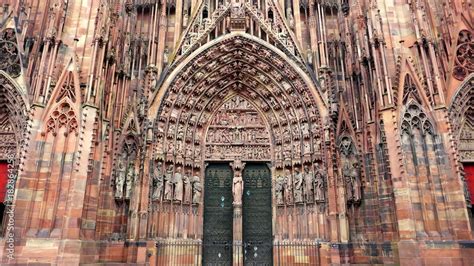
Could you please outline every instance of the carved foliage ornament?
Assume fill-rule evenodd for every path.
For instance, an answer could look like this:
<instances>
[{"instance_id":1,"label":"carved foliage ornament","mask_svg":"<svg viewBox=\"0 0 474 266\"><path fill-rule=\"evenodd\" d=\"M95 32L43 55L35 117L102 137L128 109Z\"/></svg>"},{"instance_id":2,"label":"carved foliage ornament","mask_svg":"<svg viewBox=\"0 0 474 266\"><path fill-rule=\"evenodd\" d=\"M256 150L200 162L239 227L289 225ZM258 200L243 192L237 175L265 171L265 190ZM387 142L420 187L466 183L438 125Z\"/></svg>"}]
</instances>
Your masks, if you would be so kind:
<instances>
[{"instance_id":1,"label":"carved foliage ornament","mask_svg":"<svg viewBox=\"0 0 474 266\"><path fill-rule=\"evenodd\" d=\"M21 74L21 70L19 52L16 42L15 33L14 29L6 29L0 33L0 70L4 71L14 78L19 76Z\"/></svg>"}]
</instances>

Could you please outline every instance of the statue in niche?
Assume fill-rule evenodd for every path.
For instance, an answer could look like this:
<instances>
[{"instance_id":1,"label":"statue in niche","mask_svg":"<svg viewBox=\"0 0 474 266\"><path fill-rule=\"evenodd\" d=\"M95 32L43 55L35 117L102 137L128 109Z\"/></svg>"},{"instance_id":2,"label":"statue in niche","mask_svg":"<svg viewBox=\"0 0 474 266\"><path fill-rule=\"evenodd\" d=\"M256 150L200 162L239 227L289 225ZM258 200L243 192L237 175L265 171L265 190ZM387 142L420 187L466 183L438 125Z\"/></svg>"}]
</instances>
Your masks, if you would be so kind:
<instances>
[{"instance_id":1,"label":"statue in niche","mask_svg":"<svg viewBox=\"0 0 474 266\"><path fill-rule=\"evenodd\" d=\"M276 179L275 189L275 193L276 201L278 205L284 205L284 195L285 179L283 176L279 175L278 175Z\"/></svg>"},{"instance_id":2,"label":"statue in niche","mask_svg":"<svg viewBox=\"0 0 474 266\"><path fill-rule=\"evenodd\" d=\"M207 141L210 142L214 142L214 131L211 129L209 129L208 134Z\"/></svg>"},{"instance_id":3,"label":"statue in niche","mask_svg":"<svg viewBox=\"0 0 474 266\"><path fill-rule=\"evenodd\" d=\"M355 203L360 201L361 197L361 186L359 173L358 164L353 162L352 166L347 162L344 166L342 172L343 170L343 175L346 185L346 191L347 201L350 203Z\"/></svg>"},{"instance_id":4,"label":"statue in niche","mask_svg":"<svg viewBox=\"0 0 474 266\"><path fill-rule=\"evenodd\" d=\"M305 137L310 135L308 123L304 122L303 124L302 122L302 133L304 137L305 135Z\"/></svg>"},{"instance_id":5,"label":"statue in niche","mask_svg":"<svg viewBox=\"0 0 474 266\"><path fill-rule=\"evenodd\" d=\"M164 200L166 200L171 201L172 199L173 186L172 182L174 169L173 165L169 165L168 169L166 171L164 178L165 183L164 186L165 187L164 192Z\"/></svg>"},{"instance_id":6,"label":"statue in niche","mask_svg":"<svg viewBox=\"0 0 474 266\"><path fill-rule=\"evenodd\" d=\"M304 152L302 152L306 155L307 154L311 154L311 146L309 142L308 141L304 141L304 146L303 148Z\"/></svg>"},{"instance_id":7,"label":"statue in niche","mask_svg":"<svg viewBox=\"0 0 474 266\"><path fill-rule=\"evenodd\" d=\"M284 154L285 159L291 159L292 154L291 150L291 146L289 145L285 145Z\"/></svg>"},{"instance_id":8,"label":"statue in niche","mask_svg":"<svg viewBox=\"0 0 474 266\"><path fill-rule=\"evenodd\" d=\"M342 171L343 178L346 186L346 198L348 202L351 202L353 199L352 185L351 174L351 169L349 165L350 164L346 162L343 166Z\"/></svg>"},{"instance_id":9,"label":"statue in niche","mask_svg":"<svg viewBox=\"0 0 474 266\"><path fill-rule=\"evenodd\" d=\"M195 204L199 204L201 196L202 188L199 176L195 176L193 177L192 190L193 194L192 195L192 203Z\"/></svg>"},{"instance_id":10,"label":"statue in niche","mask_svg":"<svg viewBox=\"0 0 474 266\"><path fill-rule=\"evenodd\" d=\"M168 65L169 59L169 48L167 47L165 47L163 57L163 62L164 66Z\"/></svg>"},{"instance_id":11,"label":"statue in niche","mask_svg":"<svg viewBox=\"0 0 474 266\"><path fill-rule=\"evenodd\" d=\"M168 135L170 136L174 136L175 134L176 128L176 124L172 123L170 123L169 126L168 131Z\"/></svg>"},{"instance_id":12,"label":"statue in niche","mask_svg":"<svg viewBox=\"0 0 474 266\"><path fill-rule=\"evenodd\" d=\"M360 202L361 198L361 184L359 167L358 163L354 163L351 171L352 183L354 194L353 192L354 198L354 202Z\"/></svg>"},{"instance_id":13,"label":"statue in niche","mask_svg":"<svg viewBox=\"0 0 474 266\"><path fill-rule=\"evenodd\" d=\"M294 185L294 197L295 203L299 203L303 202L303 176L301 172L300 173L299 168L295 168L294 181L293 179Z\"/></svg>"},{"instance_id":14,"label":"statue in niche","mask_svg":"<svg viewBox=\"0 0 474 266\"><path fill-rule=\"evenodd\" d=\"M312 203L313 201L313 185L314 177L312 172L308 166L305 166L304 169L304 191L305 201L308 203Z\"/></svg>"},{"instance_id":15,"label":"statue in niche","mask_svg":"<svg viewBox=\"0 0 474 266\"><path fill-rule=\"evenodd\" d=\"M293 144L293 151L295 156L299 156L301 153L301 145L300 141L294 141Z\"/></svg>"},{"instance_id":16,"label":"statue in niche","mask_svg":"<svg viewBox=\"0 0 474 266\"><path fill-rule=\"evenodd\" d=\"M275 156L276 160L282 160L283 158L281 150L281 145L277 145L275 151Z\"/></svg>"},{"instance_id":17,"label":"statue in niche","mask_svg":"<svg viewBox=\"0 0 474 266\"><path fill-rule=\"evenodd\" d=\"M287 204L291 204L293 201L293 196L292 189L293 185L292 182L292 178L290 170L287 169L285 172L285 178L284 176L285 182L285 190L284 190Z\"/></svg>"},{"instance_id":18,"label":"statue in niche","mask_svg":"<svg viewBox=\"0 0 474 266\"><path fill-rule=\"evenodd\" d=\"M191 145L187 145L186 148L186 152L185 154L186 158L191 158L193 154L192 146Z\"/></svg>"},{"instance_id":19,"label":"statue in niche","mask_svg":"<svg viewBox=\"0 0 474 266\"><path fill-rule=\"evenodd\" d=\"M189 171L188 169L183 177L184 191L184 195L183 202L187 204L191 203L192 199L192 182L191 178L192 178L190 169Z\"/></svg>"},{"instance_id":20,"label":"statue in niche","mask_svg":"<svg viewBox=\"0 0 474 266\"><path fill-rule=\"evenodd\" d=\"M176 154L182 156L183 154L183 145L181 141L179 141L175 144L177 144L176 147Z\"/></svg>"},{"instance_id":21,"label":"statue in niche","mask_svg":"<svg viewBox=\"0 0 474 266\"><path fill-rule=\"evenodd\" d=\"M324 202L325 200L325 193L324 193L326 185L325 183L326 178L326 174L325 170L321 167L320 167L319 163L316 163L315 168L314 190L315 201L318 202Z\"/></svg>"},{"instance_id":22,"label":"statue in niche","mask_svg":"<svg viewBox=\"0 0 474 266\"><path fill-rule=\"evenodd\" d=\"M118 164L118 170L115 179L115 198L118 199L122 199L123 197L123 190L125 181L126 169L125 165L120 157Z\"/></svg>"},{"instance_id":23,"label":"statue in niche","mask_svg":"<svg viewBox=\"0 0 474 266\"><path fill-rule=\"evenodd\" d=\"M130 164L129 168L127 172L126 181L125 188L126 186L125 195L125 199L130 199L131 194L134 181L135 181L135 174L133 164Z\"/></svg>"},{"instance_id":24,"label":"statue in niche","mask_svg":"<svg viewBox=\"0 0 474 266\"><path fill-rule=\"evenodd\" d=\"M181 124L178 126L177 139L180 140L184 138L184 126Z\"/></svg>"},{"instance_id":25,"label":"statue in niche","mask_svg":"<svg viewBox=\"0 0 474 266\"><path fill-rule=\"evenodd\" d=\"M307 59L308 63L312 68L313 64L313 56L312 52L310 48L308 48L307 51Z\"/></svg>"},{"instance_id":26,"label":"statue in niche","mask_svg":"<svg viewBox=\"0 0 474 266\"><path fill-rule=\"evenodd\" d=\"M175 202L176 201L182 201L183 195L183 188L184 190L183 184L183 180L181 172L181 167L178 167L174 175L172 183L173 183L174 189L174 193L173 193Z\"/></svg>"},{"instance_id":27,"label":"statue in niche","mask_svg":"<svg viewBox=\"0 0 474 266\"><path fill-rule=\"evenodd\" d=\"M242 204L243 184L243 182L241 174L239 171L236 171L233 180L233 190L232 188L233 196L233 204L239 206Z\"/></svg>"},{"instance_id":28,"label":"statue in niche","mask_svg":"<svg viewBox=\"0 0 474 266\"><path fill-rule=\"evenodd\" d=\"M164 177L162 171L162 163L158 162L156 167L153 169L152 180L152 199L155 200L161 200L163 191L163 187Z\"/></svg>"},{"instance_id":29,"label":"statue in niche","mask_svg":"<svg viewBox=\"0 0 474 266\"><path fill-rule=\"evenodd\" d=\"M321 149L321 139L318 137L315 138L314 150L315 152L319 152Z\"/></svg>"},{"instance_id":30,"label":"statue in niche","mask_svg":"<svg viewBox=\"0 0 474 266\"><path fill-rule=\"evenodd\" d=\"M175 147L173 142L171 140L168 144L168 148L167 153L171 155L174 154Z\"/></svg>"},{"instance_id":31,"label":"statue in niche","mask_svg":"<svg viewBox=\"0 0 474 266\"><path fill-rule=\"evenodd\" d=\"M330 142L330 129L329 125L328 125L324 127L324 141L326 142Z\"/></svg>"},{"instance_id":32,"label":"statue in niche","mask_svg":"<svg viewBox=\"0 0 474 266\"><path fill-rule=\"evenodd\" d=\"M186 28L188 23L189 17L188 13L186 11L183 17L183 28Z\"/></svg>"},{"instance_id":33,"label":"statue in niche","mask_svg":"<svg viewBox=\"0 0 474 266\"><path fill-rule=\"evenodd\" d=\"M200 153L201 151L199 145L194 151L194 158L196 159L200 159Z\"/></svg>"}]
</instances>

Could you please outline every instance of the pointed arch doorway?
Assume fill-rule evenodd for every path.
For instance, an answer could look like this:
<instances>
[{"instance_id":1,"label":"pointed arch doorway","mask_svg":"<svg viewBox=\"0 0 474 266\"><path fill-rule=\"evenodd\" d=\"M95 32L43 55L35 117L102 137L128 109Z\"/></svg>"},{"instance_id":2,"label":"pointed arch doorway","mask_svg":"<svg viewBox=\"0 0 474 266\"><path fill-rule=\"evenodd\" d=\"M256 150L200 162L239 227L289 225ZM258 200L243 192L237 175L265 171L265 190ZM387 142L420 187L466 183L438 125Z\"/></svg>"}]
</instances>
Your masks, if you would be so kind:
<instances>
[{"instance_id":1,"label":"pointed arch doorway","mask_svg":"<svg viewBox=\"0 0 474 266\"><path fill-rule=\"evenodd\" d=\"M271 163L272 182L288 189L274 190L275 195L272 199L272 232L275 240L291 238L315 238L325 234L324 230L310 225L311 221L323 221L324 215L323 210L317 210L310 213L294 212L297 207L304 203L302 186L298 186L298 194L293 195L293 175L303 176L297 171L305 166L309 169L325 164L324 140L326 136L324 130L323 119L329 111L320 91L298 62L292 61L285 53L268 43L243 32L232 32L202 46L188 56L182 58L170 66L170 71L154 93L148 116L155 118L154 131L156 140L150 156L163 163L163 170L179 164L183 172L193 174L199 189L202 181L202 190L193 191L192 214L186 213L188 207L183 205L183 213L166 213L167 209L158 210L156 216L164 215L169 222L160 224L160 220L150 219L150 223L158 229L150 235L165 238L177 238L181 235L199 242L206 239L203 222L213 220L205 217L206 169L216 163L226 163L231 167L233 176L242 176L246 164L259 163ZM236 241L243 248L244 243L242 222L240 227L232 226L232 246ZM204 251L199 247L196 257L201 262ZM310 209L316 209L310 195L307 203ZM180 215L188 219L189 225L181 222ZM243 256L235 258L233 251L232 262L239 258L242 265ZM241 103L233 100L237 96L245 100ZM167 204L157 199L153 204ZM219 112L231 108L231 112ZM287 223L288 219L293 219L294 223ZM239 213L234 213L233 222Z\"/></svg>"},{"instance_id":2,"label":"pointed arch doorway","mask_svg":"<svg viewBox=\"0 0 474 266\"><path fill-rule=\"evenodd\" d=\"M272 214L271 171L267 165L270 161L270 135L266 124L257 108L244 95L232 94L223 101L221 105L213 115L207 128L205 157L209 160L205 172L203 250L203 265L226 264L234 263L248 265L272 265L272 251L273 247L272 226Z\"/></svg>"}]
</instances>

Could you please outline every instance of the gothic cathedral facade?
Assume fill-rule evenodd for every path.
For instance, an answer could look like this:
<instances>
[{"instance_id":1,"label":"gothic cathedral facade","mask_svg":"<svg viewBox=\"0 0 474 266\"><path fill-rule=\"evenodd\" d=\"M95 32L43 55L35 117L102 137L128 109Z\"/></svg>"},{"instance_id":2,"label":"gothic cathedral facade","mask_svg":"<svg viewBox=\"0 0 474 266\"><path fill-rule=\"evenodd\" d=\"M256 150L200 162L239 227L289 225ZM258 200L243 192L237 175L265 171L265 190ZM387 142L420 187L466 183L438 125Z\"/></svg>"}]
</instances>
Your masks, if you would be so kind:
<instances>
[{"instance_id":1,"label":"gothic cathedral facade","mask_svg":"<svg viewBox=\"0 0 474 266\"><path fill-rule=\"evenodd\" d=\"M474 193L474 9L470 0L45 0L2 0L0 10L0 192L2 217L0 247L3 264L43 263L70 265L94 263L126 263L146 265L331 265L346 264L469 265L474 259L474 247L470 193Z\"/></svg>"}]
</instances>

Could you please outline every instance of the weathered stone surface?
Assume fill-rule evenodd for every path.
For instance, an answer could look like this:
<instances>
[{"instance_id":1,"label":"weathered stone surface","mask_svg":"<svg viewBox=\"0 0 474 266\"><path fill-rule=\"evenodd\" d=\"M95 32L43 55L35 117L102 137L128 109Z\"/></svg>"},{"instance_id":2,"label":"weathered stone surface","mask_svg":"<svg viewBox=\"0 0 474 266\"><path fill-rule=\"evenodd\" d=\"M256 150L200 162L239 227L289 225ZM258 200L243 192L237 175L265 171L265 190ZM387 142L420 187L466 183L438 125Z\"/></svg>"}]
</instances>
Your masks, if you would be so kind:
<instances>
[{"instance_id":1,"label":"weathered stone surface","mask_svg":"<svg viewBox=\"0 0 474 266\"><path fill-rule=\"evenodd\" d=\"M11 184L5 190L15 207L14 224L10 224L7 205L0 244L3 263L48 263L68 265L83 263L132 263L158 265L195 265L201 258L206 198L206 167L212 162L232 165L234 249L248 245L242 237L246 179L240 174L251 163L266 163L272 174L271 207L274 256L282 265L389 264L416 265L468 265L474 258L471 202L467 184L474 188L474 81L472 9L468 2L455 1L440 5L431 1L268 1L111 0L92 1L5 1L0 11L0 139L0 164L10 168ZM14 234L14 260L9 259L9 235ZM242 254L234 250L233 258L242 260Z\"/></svg>"}]
</instances>

